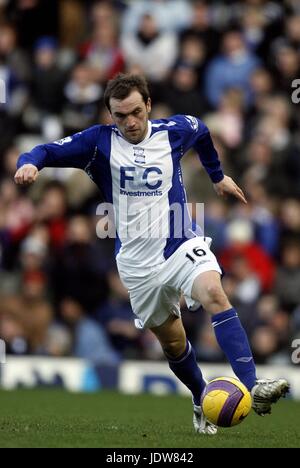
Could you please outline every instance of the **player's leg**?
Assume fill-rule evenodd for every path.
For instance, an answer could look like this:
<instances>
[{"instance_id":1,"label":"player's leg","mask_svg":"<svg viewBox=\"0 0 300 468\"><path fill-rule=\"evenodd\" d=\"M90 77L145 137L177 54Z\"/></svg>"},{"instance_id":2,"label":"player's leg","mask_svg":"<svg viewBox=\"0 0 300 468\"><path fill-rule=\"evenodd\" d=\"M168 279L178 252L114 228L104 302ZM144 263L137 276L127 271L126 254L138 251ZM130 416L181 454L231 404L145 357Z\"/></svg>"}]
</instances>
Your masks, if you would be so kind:
<instances>
[{"instance_id":1,"label":"player's leg","mask_svg":"<svg viewBox=\"0 0 300 468\"><path fill-rule=\"evenodd\" d=\"M159 341L166 357L169 363L170 368L175 374L190 390L193 396L194 403L199 406L201 394L206 385L196 361L195 353L191 345L187 339L181 318L171 315L162 325L151 329Z\"/></svg>"},{"instance_id":2,"label":"player's leg","mask_svg":"<svg viewBox=\"0 0 300 468\"><path fill-rule=\"evenodd\" d=\"M256 370L252 354L246 334L238 317L237 313L230 303L222 287L220 273L213 271L209 271L199 275L194 281L192 291L192 298L198 301L203 305L204 309L212 315L212 323L218 343L230 362L234 372L250 391L256 383Z\"/></svg>"},{"instance_id":3,"label":"player's leg","mask_svg":"<svg viewBox=\"0 0 300 468\"><path fill-rule=\"evenodd\" d=\"M179 307L180 294L178 290L170 286L163 286L165 278L158 276L160 269L158 272L153 271L143 278L143 285L140 284L140 278L135 279L129 276L119 268L122 279L124 283L129 290L131 305L137 319L135 323L138 328L148 328L156 335L169 362L170 368L181 381L189 388L192 393L195 403L199 405L202 391L206 385L196 361L194 350L187 340L185 331L180 316L180 305Z\"/></svg>"},{"instance_id":4,"label":"player's leg","mask_svg":"<svg viewBox=\"0 0 300 468\"><path fill-rule=\"evenodd\" d=\"M158 339L169 363L169 367L179 379L183 383L187 386L193 395L194 411L194 417L193 419L195 430L200 433L213 435L217 432L217 428L206 420L202 413L200 406L200 400L202 392L206 384L204 380L200 369L197 363L195 353L191 345L187 339L181 318L171 315L160 327L150 328Z\"/></svg>"},{"instance_id":5,"label":"player's leg","mask_svg":"<svg viewBox=\"0 0 300 468\"><path fill-rule=\"evenodd\" d=\"M207 271L198 275L194 281L192 289L192 298L200 302L203 306L212 316L212 323L218 343L228 359L234 372L252 393L253 399L253 408L260 414L270 413L271 403L275 402L288 391L289 386L286 381L282 379L271 381L261 380L257 380L255 366L252 354L246 333L239 319L237 312L230 304L221 284L221 278L219 273L215 271Z\"/></svg>"},{"instance_id":6,"label":"player's leg","mask_svg":"<svg viewBox=\"0 0 300 468\"><path fill-rule=\"evenodd\" d=\"M205 386L202 374L197 364L194 351L189 342L187 342L185 331L180 316L180 309L179 302L181 294L178 287L167 286L167 273L172 272L172 266L167 265L165 271L166 275L164 276L161 268L153 270L144 276L141 284L141 277L136 277L128 271L124 270L118 265L119 272L125 287L129 290L131 306L137 318L134 322L139 329L148 328L156 335L168 359L170 368L175 374L190 390L197 405L194 405L194 426L197 432L205 434L216 434L217 428L206 420L199 405L201 393Z\"/></svg>"}]
</instances>

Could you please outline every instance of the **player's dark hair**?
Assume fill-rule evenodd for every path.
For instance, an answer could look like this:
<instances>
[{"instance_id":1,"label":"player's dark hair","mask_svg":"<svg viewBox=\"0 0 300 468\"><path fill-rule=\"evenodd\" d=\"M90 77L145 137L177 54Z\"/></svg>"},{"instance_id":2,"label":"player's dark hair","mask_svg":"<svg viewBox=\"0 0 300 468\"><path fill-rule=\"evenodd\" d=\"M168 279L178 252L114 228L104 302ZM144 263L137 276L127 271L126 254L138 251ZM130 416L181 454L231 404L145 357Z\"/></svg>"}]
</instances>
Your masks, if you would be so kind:
<instances>
[{"instance_id":1,"label":"player's dark hair","mask_svg":"<svg viewBox=\"0 0 300 468\"><path fill-rule=\"evenodd\" d=\"M148 85L146 80L143 76L131 74L124 74L120 73L114 78L109 81L106 88L104 96L104 102L109 111L111 111L110 104L110 99L113 98L120 100L127 98L133 90L137 90L141 95L146 105L150 96Z\"/></svg>"}]
</instances>

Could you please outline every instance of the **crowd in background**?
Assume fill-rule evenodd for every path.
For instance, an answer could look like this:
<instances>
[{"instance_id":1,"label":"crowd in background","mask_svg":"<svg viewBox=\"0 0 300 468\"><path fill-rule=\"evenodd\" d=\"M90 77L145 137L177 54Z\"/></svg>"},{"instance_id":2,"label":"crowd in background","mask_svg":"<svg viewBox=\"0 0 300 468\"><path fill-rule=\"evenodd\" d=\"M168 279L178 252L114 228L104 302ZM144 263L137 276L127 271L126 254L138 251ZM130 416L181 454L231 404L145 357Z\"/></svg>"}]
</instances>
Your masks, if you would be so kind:
<instances>
[{"instance_id":1,"label":"crowd in background","mask_svg":"<svg viewBox=\"0 0 300 468\"><path fill-rule=\"evenodd\" d=\"M180 113L198 116L209 128L226 173L242 186L248 199L248 205L217 198L196 153L191 152L184 157L182 164L190 202L205 202L205 234L213 238L213 249L225 270L224 287L246 328L257 363L290 363L291 343L300 333L300 104L292 101L293 81L300 78L300 1L242 0L223 1L181 0L93 1L67 0L0 0L0 79L6 83L6 103L0 106L0 337L6 341L8 353L19 355L77 356L89 358L96 363L115 364L126 358L141 359L163 359L159 345L150 332L135 329L127 292L118 278L114 257L113 239L99 239L97 234L103 227L95 209L102 200L97 189L84 173L71 169L44 169L34 187L19 188L13 180L18 155L41 143L54 141L98 123L110 123L110 117L103 103L104 84L117 73L123 71L145 74L149 82L153 100L152 119L161 118ZM204 311L189 312L182 301L183 318L188 335L201 361L223 361L224 357L217 345L210 324L210 318Z\"/></svg>"}]
</instances>

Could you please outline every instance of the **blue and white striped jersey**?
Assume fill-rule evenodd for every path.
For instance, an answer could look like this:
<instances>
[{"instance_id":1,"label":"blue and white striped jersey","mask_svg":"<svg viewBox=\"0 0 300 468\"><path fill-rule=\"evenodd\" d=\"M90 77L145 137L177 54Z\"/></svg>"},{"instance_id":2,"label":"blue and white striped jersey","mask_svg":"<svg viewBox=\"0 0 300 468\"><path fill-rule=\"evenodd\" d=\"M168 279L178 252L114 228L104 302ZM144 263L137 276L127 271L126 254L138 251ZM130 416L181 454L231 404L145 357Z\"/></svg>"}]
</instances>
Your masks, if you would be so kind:
<instances>
[{"instance_id":1,"label":"blue and white striped jersey","mask_svg":"<svg viewBox=\"0 0 300 468\"><path fill-rule=\"evenodd\" d=\"M21 154L18 163L18 168L29 163L34 164L40 170L45 167L70 167L83 169L98 186L106 202L114 205L117 232L116 253L121 264L146 268L158 265L171 256L182 243L193 236L187 236L187 232L193 231L192 222L189 216L185 217L178 236L178 228L174 226L173 206L181 206L183 215L186 211L186 194L182 179L180 160L190 148L194 148L198 153L202 163L214 183L221 181L224 176L217 153L214 147L208 129L201 120L191 116L177 115L168 119L149 121L147 134L144 140L136 145L130 143L121 135L116 126L110 125L98 125L54 143L37 146L29 153Z\"/></svg>"}]
</instances>

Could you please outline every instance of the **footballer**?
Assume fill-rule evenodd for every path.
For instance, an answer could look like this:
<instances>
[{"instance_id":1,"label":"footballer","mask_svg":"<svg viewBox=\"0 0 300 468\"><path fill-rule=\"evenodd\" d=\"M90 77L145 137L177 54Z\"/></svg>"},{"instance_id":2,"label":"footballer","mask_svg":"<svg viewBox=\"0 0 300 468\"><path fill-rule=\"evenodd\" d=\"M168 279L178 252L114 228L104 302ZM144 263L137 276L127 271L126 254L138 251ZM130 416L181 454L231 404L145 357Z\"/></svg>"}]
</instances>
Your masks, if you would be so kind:
<instances>
[{"instance_id":1,"label":"footballer","mask_svg":"<svg viewBox=\"0 0 300 468\"><path fill-rule=\"evenodd\" d=\"M33 183L42 169L46 167L68 167L83 169L99 188L106 202L114 205L117 232L116 245L116 261L121 279L129 292L132 308L136 316L136 327L149 328L159 340L171 370L191 391L194 411L193 422L197 433L215 435L218 428L206 419L201 409L200 398L206 383L197 364L194 350L186 337L180 313L179 301L182 293L189 308L197 308L200 304L211 315L212 325L218 342L230 363L235 374L251 393L253 409L260 415L270 413L272 405L290 389L286 380L258 380L254 361L247 337L236 311L230 303L223 289L221 281L222 272L217 260L210 248L210 240L194 225L189 215L184 217L184 223L178 223L172 209L174 205L181 207L183 215L187 210L187 203L180 165L181 159L191 147L196 151L218 195L222 196L231 195L246 204L245 194L231 178L224 174L208 129L202 121L192 116L178 115L162 120L149 120L151 101L147 84L144 78L138 75L119 74L108 83L104 98L114 125L98 125L57 142L38 146L19 157L15 179L17 184L25 185Z\"/></svg>"}]
</instances>

